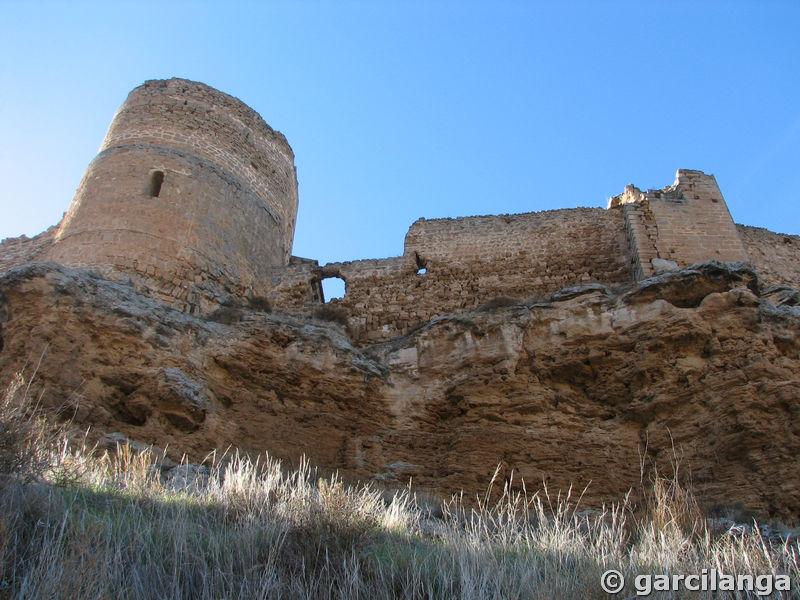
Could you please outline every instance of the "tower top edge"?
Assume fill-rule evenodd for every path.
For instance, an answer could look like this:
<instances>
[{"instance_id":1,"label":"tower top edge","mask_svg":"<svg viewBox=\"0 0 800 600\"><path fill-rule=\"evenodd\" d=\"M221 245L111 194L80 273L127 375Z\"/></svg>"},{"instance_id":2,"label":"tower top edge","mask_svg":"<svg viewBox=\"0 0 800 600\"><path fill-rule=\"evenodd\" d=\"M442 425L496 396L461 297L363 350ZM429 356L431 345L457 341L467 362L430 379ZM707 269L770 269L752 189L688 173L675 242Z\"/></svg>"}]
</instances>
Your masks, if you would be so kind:
<instances>
[{"instance_id":1,"label":"tower top edge","mask_svg":"<svg viewBox=\"0 0 800 600\"><path fill-rule=\"evenodd\" d=\"M205 102L215 107L236 115L243 122L253 129L279 139L288 149L293 159L294 154L284 134L268 125L258 112L238 98L202 82L176 77L165 79L151 79L145 81L131 91L121 109L126 105L144 97L148 97L148 102L159 96L169 97L177 99L184 97L191 100Z\"/></svg>"}]
</instances>

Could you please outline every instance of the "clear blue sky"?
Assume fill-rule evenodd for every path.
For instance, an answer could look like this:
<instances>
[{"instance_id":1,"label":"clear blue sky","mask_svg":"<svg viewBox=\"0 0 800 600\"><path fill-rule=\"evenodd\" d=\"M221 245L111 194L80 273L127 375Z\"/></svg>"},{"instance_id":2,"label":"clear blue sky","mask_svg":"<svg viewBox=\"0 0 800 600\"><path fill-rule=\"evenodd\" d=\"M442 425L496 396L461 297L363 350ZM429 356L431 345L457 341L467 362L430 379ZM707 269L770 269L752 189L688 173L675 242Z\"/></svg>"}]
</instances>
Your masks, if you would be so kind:
<instances>
[{"instance_id":1,"label":"clear blue sky","mask_svg":"<svg viewBox=\"0 0 800 600\"><path fill-rule=\"evenodd\" d=\"M715 173L735 221L800 235L800 1L653 2L251 2L0 2L0 237L35 234L60 220L114 113L131 89L148 79L176 76L201 81L241 99L286 135L295 152L301 198L293 254L328 261L401 255L405 232L416 218L524 212L576 206L602 206L629 183L658 189L672 183L677 167Z\"/></svg>"}]
</instances>

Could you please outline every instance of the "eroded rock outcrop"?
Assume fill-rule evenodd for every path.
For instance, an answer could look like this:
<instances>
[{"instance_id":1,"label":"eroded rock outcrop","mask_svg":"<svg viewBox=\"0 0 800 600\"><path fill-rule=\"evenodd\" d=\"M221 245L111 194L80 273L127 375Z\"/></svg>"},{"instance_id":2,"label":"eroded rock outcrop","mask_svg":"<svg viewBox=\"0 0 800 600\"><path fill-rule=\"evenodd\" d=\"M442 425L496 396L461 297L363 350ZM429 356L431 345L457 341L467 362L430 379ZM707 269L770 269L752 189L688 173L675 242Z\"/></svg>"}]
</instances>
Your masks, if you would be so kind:
<instances>
[{"instance_id":1,"label":"eroded rock outcrop","mask_svg":"<svg viewBox=\"0 0 800 600\"><path fill-rule=\"evenodd\" d=\"M800 310L797 292L788 288L762 288L753 270L744 264L704 263L615 289L596 284L565 289L546 299L496 302L469 313L439 317L407 335L384 343L356 349L340 325L285 315L243 311L230 325L181 313L135 292L132 286L103 280L89 272L40 262L0 275L0 376L6 380L21 370L32 380L31 390L46 406L101 433L113 432L201 460L209 451L234 446L246 451L266 451L293 464L305 453L315 465L340 471L345 477L401 485L411 479L416 486L441 494L483 491L498 464L503 478L524 479L530 491L545 482L550 490L587 487L582 502L588 506L619 499L657 465L666 470L676 455L705 505L740 503L748 509L785 518L800 516L800 404Z\"/></svg>"}]
</instances>

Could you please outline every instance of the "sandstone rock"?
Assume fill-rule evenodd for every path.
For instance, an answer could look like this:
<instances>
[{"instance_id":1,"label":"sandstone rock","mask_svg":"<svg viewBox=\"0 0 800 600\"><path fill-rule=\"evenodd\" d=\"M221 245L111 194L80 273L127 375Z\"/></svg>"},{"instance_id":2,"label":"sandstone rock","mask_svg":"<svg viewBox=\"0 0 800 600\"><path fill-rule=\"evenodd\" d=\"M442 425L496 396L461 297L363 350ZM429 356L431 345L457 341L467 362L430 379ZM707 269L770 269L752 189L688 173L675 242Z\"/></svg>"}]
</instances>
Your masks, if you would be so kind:
<instances>
[{"instance_id":1,"label":"sandstone rock","mask_svg":"<svg viewBox=\"0 0 800 600\"><path fill-rule=\"evenodd\" d=\"M788 305L792 306L796 306L800 305L800 291L786 286L771 286L763 290L762 297L764 298L776 306Z\"/></svg>"},{"instance_id":2,"label":"sandstone rock","mask_svg":"<svg viewBox=\"0 0 800 600\"><path fill-rule=\"evenodd\" d=\"M205 385L187 376L181 369L173 367L167 367L160 370L157 377L158 392L155 396L158 400L158 407L160 411L176 428L186 431L195 431L202 423L206 416L206 411L210 401L206 392Z\"/></svg>"},{"instance_id":3,"label":"sandstone rock","mask_svg":"<svg viewBox=\"0 0 800 600\"><path fill-rule=\"evenodd\" d=\"M47 407L101 434L112 432L166 449L172 459L200 463L212 449L267 452L293 466L303 454L322 469L338 470L345 478L367 480L378 475L397 487L411 479L416 489L445 496L463 489L470 496L483 492L499 464L500 483L525 481L529 493L545 483L549 490L585 489L581 506L591 508L620 498L632 487L648 482L655 467L663 474L677 458L704 505L740 504L750 511L795 520L800 513L800 378L800 308L791 304L791 292L764 290L748 264L703 263L616 289L587 286L546 299L439 317L407 335L357 349L339 326L279 313L245 312L240 321L227 326L174 310L136 292L131 286L104 280L85 271L42 263L13 269L0 276L0 377L7 380L19 370L34 378L30 390Z\"/></svg>"},{"instance_id":4,"label":"sandstone rock","mask_svg":"<svg viewBox=\"0 0 800 600\"><path fill-rule=\"evenodd\" d=\"M651 261L652 266L655 274L660 274L666 272L676 271L679 270L679 266L677 262L669 260L658 258L653 258Z\"/></svg>"}]
</instances>

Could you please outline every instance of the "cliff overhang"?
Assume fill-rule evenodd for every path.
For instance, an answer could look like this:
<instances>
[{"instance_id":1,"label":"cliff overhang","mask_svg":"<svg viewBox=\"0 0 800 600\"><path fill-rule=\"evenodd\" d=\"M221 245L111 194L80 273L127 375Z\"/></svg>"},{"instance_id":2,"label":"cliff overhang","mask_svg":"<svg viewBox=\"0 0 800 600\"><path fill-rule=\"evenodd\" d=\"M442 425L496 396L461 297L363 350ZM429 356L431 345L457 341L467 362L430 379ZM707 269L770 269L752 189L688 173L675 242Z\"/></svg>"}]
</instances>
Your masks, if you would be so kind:
<instances>
[{"instance_id":1,"label":"cliff overhang","mask_svg":"<svg viewBox=\"0 0 800 600\"><path fill-rule=\"evenodd\" d=\"M249 452L268 452L294 465L303 457L352 479L371 480L390 486L412 485L443 496L463 490L470 494L483 491L496 468L512 485L524 478L529 490L545 483L549 489L586 489L583 501L589 507L617 499L678 459L704 505L739 504L764 514L796 518L800 511L799 419L800 293L787 287L764 287L750 264L706 262L619 287L593 284L574 286L542 298L501 299L466 312L440 316L405 335L360 348L351 342L343 325L308 317L239 307L236 319L220 322L184 313L138 292L132 285L106 280L90 271L41 262L13 269L0 276L0 377L22 372L31 380L31 393L61 418L92 427L97 435L114 432L201 461L210 450L233 446Z\"/></svg>"}]
</instances>

